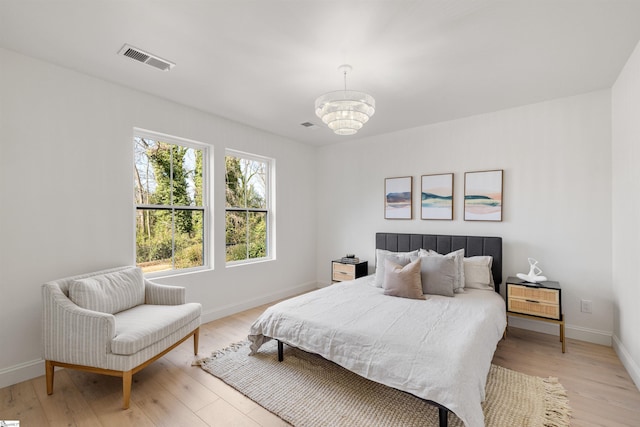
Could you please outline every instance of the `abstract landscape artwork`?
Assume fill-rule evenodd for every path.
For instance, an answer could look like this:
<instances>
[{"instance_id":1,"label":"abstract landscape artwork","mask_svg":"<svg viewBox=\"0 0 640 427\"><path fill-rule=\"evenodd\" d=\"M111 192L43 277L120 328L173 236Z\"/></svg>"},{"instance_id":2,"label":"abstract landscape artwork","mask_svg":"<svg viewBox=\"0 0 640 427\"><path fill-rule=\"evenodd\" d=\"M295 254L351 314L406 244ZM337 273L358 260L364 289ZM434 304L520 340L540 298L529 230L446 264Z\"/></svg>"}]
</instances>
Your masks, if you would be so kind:
<instances>
[{"instance_id":1,"label":"abstract landscape artwork","mask_svg":"<svg viewBox=\"0 0 640 427\"><path fill-rule=\"evenodd\" d=\"M421 219L448 220L453 220L453 172L448 174L424 175L421 178Z\"/></svg>"},{"instance_id":2,"label":"abstract landscape artwork","mask_svg":"<svg viewBox=\"0 0 640 427\"><path fill-rule=\"evenodd\" d=\"M385 219L412 219L412 177L399 177L395 178L385 178Z\"/></svg>"},{"instance_id":3,"label":"abstract landscape artwork","mask_svg":"<svg viewBox=\"0 0 640 427\"><path fill-rule=\"evenodd\" d=\"M503 170L492 170L488 171L469 172L465 173L464 220L475 221L502 221L502 200L503 178Z\"/></svg>"}]
</instances>

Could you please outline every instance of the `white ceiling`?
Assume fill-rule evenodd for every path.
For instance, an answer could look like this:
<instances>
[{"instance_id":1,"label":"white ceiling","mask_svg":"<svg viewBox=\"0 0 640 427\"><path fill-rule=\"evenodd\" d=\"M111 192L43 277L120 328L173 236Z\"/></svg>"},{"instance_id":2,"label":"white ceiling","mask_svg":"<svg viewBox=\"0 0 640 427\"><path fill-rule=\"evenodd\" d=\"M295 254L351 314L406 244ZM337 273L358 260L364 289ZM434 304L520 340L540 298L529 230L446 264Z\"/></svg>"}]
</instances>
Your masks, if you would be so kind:
<instances>
[{"instance_id":1,"label":"white ceiling","mask_svg":"<svg viewBox=\"0 0 640 427\"><path fill-rule=\"evenodd\" d=\"M320 145L343 141L611 87L640 37L640 1L636 0L338 0L40 0L0 0L0 42L1 46L303 142ZM320 94L343 88L342 76L336 68L345 62L354 67L346 82L349 89L365 91L376 97L377 108L374 117L355 136L336 136L314 114L314 101ZM178 64L166 73L117 54L125 42ZM309 121L321 126L309 130L299 124Z\"/></svg>"}]
</instances>

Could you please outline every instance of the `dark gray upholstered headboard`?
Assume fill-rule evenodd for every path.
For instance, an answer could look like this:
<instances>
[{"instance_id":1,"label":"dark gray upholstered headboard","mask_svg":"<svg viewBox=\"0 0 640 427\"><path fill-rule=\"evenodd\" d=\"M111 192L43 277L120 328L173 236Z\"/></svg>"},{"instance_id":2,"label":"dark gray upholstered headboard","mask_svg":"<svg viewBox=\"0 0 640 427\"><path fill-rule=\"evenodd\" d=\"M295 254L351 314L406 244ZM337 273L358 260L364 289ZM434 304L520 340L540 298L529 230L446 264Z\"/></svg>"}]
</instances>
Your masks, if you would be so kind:
<instances>
[{"instance_id":1,"label":"dark gray upholstered headboard","mask_svg":"<svg viewBox=\"0 0 640 427\"><path fill-rule=\"evenodd\" d=\"M492 270L496 291L498 293L502 282L502 237L496 237L466 236L444 235L416 234L390 233L376 233L376 249L383 249L396 252L406 252L415 250L420 248L433 250L439 253L444 254L463 248L465 249L465 257L488 255L493 257Z\"/></svg>"}]
</instances>

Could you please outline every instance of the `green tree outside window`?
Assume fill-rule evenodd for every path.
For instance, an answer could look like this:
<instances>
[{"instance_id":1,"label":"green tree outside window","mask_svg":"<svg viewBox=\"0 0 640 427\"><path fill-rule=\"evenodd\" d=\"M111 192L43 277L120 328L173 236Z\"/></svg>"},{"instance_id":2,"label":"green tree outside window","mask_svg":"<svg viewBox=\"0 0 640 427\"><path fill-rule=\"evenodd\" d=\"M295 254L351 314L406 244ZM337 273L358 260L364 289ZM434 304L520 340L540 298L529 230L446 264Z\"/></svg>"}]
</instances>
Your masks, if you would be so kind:
<instances>
[{"instance_id":1,"label":"green tree outside window","mask_svg":"<svg viewBox=\"0 0 640 427\"><path fill-rule=\"evenodd\" d=\"M269 230L269 171L270 164L268 160L257 159L250 156L228 154L225 158L226 186L226 262L265 258L270 255L268 242Z\"/></svg>"},{"instance_id":2,"label":"green tree outside window","mask_svg":"<svg viewBox=\"0 0 640 427\"><path fill-rule=\"evenodd\" d=\"M136 215L136 264L146 272L173 270L204 266L205 207L203 203L204 186L203 177L203 150L147 137L135 136L134 141L134 151L135 155L134 176Z\"/></svg>"}]
</instances>

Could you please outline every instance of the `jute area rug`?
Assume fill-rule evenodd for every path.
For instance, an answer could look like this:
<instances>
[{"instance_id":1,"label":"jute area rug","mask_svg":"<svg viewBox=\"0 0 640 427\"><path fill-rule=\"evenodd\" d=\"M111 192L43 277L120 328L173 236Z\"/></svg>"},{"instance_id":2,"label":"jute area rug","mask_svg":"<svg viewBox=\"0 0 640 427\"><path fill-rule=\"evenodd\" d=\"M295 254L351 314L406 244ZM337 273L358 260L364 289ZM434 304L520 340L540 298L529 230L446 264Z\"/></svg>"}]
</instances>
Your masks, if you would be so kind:
<instances>
[{"instance_id":1,"label":"jute area rug","mask_svg":"<svg viewBox=\"0 0 640 427\"><path fill-rule=\"evenodd\" d=\"M271 341L261 347L257 355L249 356L249 344L245 342L235 344L195 363L287 422L297 427L336 426L388 427L409 426L438 426L438 412L435 407L411 395L368 380L318 356L285 345L284 362L278 362L276 341ZM483 404L486 427L558 427L569 426L570 412L564 388L553 378L545 379L527 375L494 365L490 369L486 390L488 396ZM449 425L459 427L464 426L457 416L449 414Z\"/></svg>"}]
</instances>

